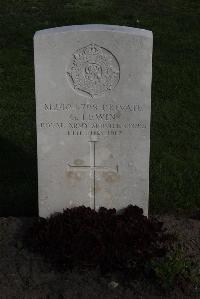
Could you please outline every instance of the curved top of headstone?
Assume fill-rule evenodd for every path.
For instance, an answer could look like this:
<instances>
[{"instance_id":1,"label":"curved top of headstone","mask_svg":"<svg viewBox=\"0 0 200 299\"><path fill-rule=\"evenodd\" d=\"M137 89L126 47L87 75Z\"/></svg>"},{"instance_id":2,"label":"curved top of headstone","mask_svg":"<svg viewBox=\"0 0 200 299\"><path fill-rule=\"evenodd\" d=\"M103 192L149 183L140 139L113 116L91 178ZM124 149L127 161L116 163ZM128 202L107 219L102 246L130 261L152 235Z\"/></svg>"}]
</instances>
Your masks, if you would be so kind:
<instances>
[{"instance_id":1,"label":"curved top of headstone","mask_svg":"<svg viewBox=\"0 0 200 299\"><path fill-rule=\"evenodd\" d=\"M114 25L94 24L86 24L84 25L75 25L58 27L41 30L40 30L35 33L35 37L39 35L44 34L60 33L68 31L111 31L128 33L136 35L143 36L148 38L152 38L152 31L148 30L130 27L124 26Z\"/></svg>"}]
</instances>

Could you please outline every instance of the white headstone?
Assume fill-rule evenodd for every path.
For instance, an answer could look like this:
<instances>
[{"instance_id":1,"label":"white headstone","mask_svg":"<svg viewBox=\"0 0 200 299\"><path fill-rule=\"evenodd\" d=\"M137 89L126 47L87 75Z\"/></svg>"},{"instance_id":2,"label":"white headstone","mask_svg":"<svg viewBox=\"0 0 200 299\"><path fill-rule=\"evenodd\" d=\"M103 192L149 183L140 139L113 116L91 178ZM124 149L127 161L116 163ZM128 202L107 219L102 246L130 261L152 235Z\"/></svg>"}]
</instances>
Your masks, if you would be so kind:
<instances>
[{"instance_id":1,"label":"white headstone","mask_svg":"<svg viewBox=\"0 0 200 299\"><path fill-rule=\"evenodd\" d=\"M145 214L148 214L149 168L150 134L151 86L152 66L152 31L121 26L99 25L82 25L80 26L69 26L44 30L37 32L34 39L37 121L38 169L39 195L39 216L46 217L52 213L61 211L65 208L83 205L97 209L102 206L119 210L130 204L137 205L143 208Z\"/></svg>"}]
</instances>

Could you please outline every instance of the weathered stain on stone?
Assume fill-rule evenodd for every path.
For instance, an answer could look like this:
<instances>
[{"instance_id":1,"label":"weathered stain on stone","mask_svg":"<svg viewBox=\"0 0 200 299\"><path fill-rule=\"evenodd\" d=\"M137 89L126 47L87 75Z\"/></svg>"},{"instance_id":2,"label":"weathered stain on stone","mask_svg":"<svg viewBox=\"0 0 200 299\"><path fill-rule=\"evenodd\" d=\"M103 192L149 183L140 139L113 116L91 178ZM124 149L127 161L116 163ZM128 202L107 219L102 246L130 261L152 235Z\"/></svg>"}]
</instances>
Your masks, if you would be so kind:
<instances>
[{"instance_id":1,"label":"weathered stain on stone","mask_svg":"<svg viewBox=\"0 0 200 299\"><path fill-rule=\"evenodd\" d=\"M66 171L66 176L68 180L72 182L79 181L81 180L81 174L79 172L71 171Z\"/></svg>"},{"instance_id":2,"label":"weathered stain on stone","mask_svg":"<svg viewBox=\"0 0 200 299\"><path fill-rule=\"evenodd\" d=\"M96 181L95 184L95 191L96 193L101 191L102 188L101 187L100 183Z\"/></svg>"},{"instance_id":3,"label":"weathered stain on stone","mask_svg":"<svg viewBox=\"0 0 200 299\"><path fill-rule=\"evenodd\" d=\"M75 159L74 161L74 165L80 166L84 164L84 161L81 159Z\"/></svg>"},{"instance_id":4,"label":"weathered stain on stone","mask_svg":"<svg viewBox=\"0 0 200 299\"><path fill-rule=\"evenodd\" d=\"M114 183L118 181L119 181L120 177L119 174L118 174L114 172L110 171L111 172L103 172L102 174L104 178L107 183Z\"/></svg>"},{"instance_id":5,"label":"weathered stain on stone","mask_svg":"<svg viewBox=\"0 0 200 299\"><path fill-rule=\"evenodd\" d=\"M106 191L103 193L103 195L104 199L108 201L111 201L113 198L112 194L110 192Z\"/></svg>"}]
</instances>

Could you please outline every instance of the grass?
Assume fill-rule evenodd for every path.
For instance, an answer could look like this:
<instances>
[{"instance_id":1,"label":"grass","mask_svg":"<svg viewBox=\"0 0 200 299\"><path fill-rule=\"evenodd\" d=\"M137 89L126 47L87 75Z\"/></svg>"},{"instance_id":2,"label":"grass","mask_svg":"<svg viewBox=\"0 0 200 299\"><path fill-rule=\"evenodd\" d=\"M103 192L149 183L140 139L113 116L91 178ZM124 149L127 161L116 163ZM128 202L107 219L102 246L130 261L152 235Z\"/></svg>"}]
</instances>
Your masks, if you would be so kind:
<instances>
[{"instance_id":1,"label":"grass","mask_svg":"<svg viewBox=\"0 0 200 299\"><path fill-rule=\"evenodd\" d=\"M174 248L170 250L164 258L152 260L150 264L154 273L154 278L159 287L169 293L172 290L177 286L182 289L183 292L188 292L189 294L192 290L198 290L200 286L200 276L198 264L195 263L191 258L185 257L185 251L180 245L176 244Z\"/></svg>"},{"instance_id":2,"label":"grass","mask_svg":"<svg viewBox=\"0 0 200 299\"><path fill-rule=\"evenodd\" d=\"M0 151L1 158L0 163L0 215L33 215L37 213L37 189L36 144L35 109L33 56L33 36L35 31L51 27L75 24L99 23L124 25L153 30L154 36L153 76L152 93L151 152L150 173L150 213L187 213L200 208L200 159L199 152L200 146L199 113L200 103L198 99L199 89L199 52L200 48L199 29L199 21L200 5L198 0L145 0L141 1L131 0L67 0L25 0L0 0L0 23L1 27L0 38L1 49L0 54L0 134L1 138Z\"/></svg>"}]
</instances>

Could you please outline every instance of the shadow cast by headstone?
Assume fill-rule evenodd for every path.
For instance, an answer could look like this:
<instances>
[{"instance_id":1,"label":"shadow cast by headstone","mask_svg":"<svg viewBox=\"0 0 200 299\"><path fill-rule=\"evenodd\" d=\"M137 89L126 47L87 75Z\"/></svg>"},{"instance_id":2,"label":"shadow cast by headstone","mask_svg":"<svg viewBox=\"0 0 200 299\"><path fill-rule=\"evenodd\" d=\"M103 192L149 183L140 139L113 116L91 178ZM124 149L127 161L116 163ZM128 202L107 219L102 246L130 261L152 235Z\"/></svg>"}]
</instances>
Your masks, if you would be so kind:
<instances>
[{"instance_id":1,"label":"shadow cast by headstone","mask_svg":"<svg viewBox=\"0 0 200 299\"><path fill-rule=\"evenodd\" d=\"M15 216L31 216L38 215L37 190L37 163L36 154L29 154L6 139L1 137L0 140L0 203L0 217Z\"/></svg>"}]
</instances>

